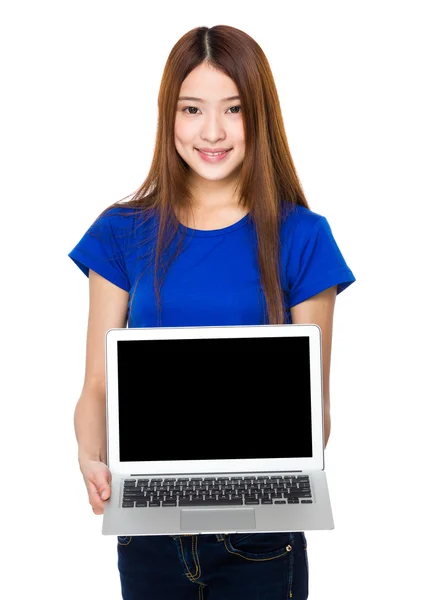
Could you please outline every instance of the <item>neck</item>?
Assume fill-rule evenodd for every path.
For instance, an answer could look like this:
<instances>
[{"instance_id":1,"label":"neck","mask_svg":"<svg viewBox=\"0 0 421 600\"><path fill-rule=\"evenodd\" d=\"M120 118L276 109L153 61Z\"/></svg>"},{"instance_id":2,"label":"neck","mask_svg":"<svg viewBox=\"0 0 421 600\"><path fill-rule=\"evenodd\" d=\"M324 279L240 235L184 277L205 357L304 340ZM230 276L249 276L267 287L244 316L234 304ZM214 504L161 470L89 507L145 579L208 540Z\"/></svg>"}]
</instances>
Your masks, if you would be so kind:
<instances>
[{"instance_id":1,"label":"neck","mask_svg":"<svg viewBox=\"0 0 421 600\"><path fill-rule=\"evenodd\" d=\"M214 181L196 177L192 177L189 183L192 196L192 209L197 211L218 210L239 205L240 198L236 187L238 184L238 177L231 177L230 180L218 181Z\"/></svg>"}]
</instances>

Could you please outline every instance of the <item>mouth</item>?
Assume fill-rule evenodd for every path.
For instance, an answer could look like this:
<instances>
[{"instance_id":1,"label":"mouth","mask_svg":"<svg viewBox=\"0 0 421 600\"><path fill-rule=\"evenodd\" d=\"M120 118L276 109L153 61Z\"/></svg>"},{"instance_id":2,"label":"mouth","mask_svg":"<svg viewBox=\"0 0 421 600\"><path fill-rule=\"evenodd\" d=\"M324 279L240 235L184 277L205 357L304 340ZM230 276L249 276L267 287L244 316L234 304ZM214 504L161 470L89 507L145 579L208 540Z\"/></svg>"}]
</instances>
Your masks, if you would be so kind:
<instances>
[{"instance_id":1,"label":"mouth","mask_svg":"<svg viewBox=\"0 0 421 600\"><path fill-rule=\"evenodd\" d=\"M210 151L206 151L195 148L200 158L207 162L214 163L219 162L228 156L232 149L222 150L212 152Z\"/></svg>"}]
</instances>

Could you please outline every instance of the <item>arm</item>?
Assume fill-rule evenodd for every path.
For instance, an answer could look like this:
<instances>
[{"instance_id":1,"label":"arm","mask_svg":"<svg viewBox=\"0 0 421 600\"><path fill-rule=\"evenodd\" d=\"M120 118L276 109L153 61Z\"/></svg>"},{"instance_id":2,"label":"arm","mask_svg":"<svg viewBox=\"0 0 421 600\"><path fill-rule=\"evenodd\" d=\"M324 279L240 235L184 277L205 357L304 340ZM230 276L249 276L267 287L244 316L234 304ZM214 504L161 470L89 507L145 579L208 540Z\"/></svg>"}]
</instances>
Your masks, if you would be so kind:
<instances>
[{"instance_id":1,"label":"arm","mask_svg":"<svg viewBox=\"0 0 421 600\"><path fill-rule=\"evenodd\" d=\"M312 297L292 307L291 308L292 323L311 324L315 324L319 326L322 332L322 352L323 382L324 422L325 448L330 435L331 424L330 415L330 393L329 386L331 354L334 309L337 293L337 286L335 285Z\"/></svg>"},{"instance_id":2,"label":"arm","mask_svg":"<svg viewBox=\"0 0 421 600\"><path fill-rule=\"evenodd\" d=\"M100 461L106 463L106 396L105 373L105 334L108 329L126 326L127 319L128 293L90 269L89 274L89 309L87 335L85 375L82 392L75 409L74 422L76 436L78 444L78 456L80 465L89 460Z\"/></svg>"}]
</instances>

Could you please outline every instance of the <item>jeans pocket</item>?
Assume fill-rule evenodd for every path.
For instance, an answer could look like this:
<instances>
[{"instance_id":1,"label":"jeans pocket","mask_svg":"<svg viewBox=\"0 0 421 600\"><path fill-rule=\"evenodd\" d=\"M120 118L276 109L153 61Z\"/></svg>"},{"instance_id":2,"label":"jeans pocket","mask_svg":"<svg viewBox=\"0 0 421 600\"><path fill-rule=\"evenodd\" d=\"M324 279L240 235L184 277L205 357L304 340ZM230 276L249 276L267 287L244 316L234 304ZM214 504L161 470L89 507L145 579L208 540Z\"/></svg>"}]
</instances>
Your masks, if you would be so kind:
<instances>
[{"instance_id":1,"label":"jeans pocket","mask_svg":"<svg viewBox=\"0 0 421 600\"><path fill-rule=\"evenodd\" d=\"M132 539L132 536L117 536L117 541L119 546L125 546L129 545Z\"/></svg>"},{"instance_id":2,"label":"jeans pocket","mask_svg":"<svg viewBox=\"0 0 421 600\"><path fill-rule=\"evenodd\" d=\"M250 534L227 534L225 537L225 546L228 552L235 554L248 560L269 560L289 556L292 549L292 537L290 533L254 533Z\"/></svg>"}]
</instances>

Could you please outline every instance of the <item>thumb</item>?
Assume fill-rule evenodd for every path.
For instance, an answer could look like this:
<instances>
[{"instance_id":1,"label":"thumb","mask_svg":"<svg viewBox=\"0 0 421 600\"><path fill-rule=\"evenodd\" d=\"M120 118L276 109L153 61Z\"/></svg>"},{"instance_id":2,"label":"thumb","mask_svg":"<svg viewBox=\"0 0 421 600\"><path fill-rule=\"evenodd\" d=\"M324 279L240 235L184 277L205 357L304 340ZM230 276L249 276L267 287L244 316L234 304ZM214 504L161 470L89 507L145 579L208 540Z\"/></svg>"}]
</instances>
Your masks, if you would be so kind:
<instances>
[{"instance_id":1,"label":"thumb","mask_svg":"<svg viewBox=\"0 0 421 600\"><path fill-rule=\"evenodd\" d=\"M109 482L107 477L103 477L101 476L97 482L96 485L97 488L97 492L101 499L107 499L110 495L110 482Z\"/></svg>"},{"instance_id":2,"label":"thumb","mask_svg":"<svg viewBox=\"0 0 421 600\"><path fill-rule=\"evenodd\" d=\"M100 495L103 500L107 499L109 496L109 488L104 488L101 492L101 494Z\"/></svg>"}]
</instances>

